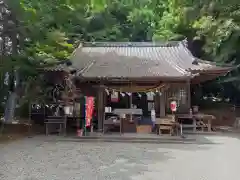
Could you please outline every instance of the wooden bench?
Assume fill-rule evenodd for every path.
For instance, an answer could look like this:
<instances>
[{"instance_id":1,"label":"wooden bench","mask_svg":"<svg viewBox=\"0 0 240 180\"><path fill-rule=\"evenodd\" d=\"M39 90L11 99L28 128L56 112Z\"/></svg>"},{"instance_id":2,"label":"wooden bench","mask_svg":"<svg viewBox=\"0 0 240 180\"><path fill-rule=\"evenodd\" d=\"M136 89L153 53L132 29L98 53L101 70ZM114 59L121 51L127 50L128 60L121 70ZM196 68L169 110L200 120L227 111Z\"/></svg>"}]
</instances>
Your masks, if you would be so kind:
<instances>
[{"instance_id":1,"label":"wooden bench","mask_svg":"<svg viewBox=\"0 0 240 180\"><path fill-rule=\"evenodd\" d=\"M45 131L46 135L49 135L49 125L59 125L59 134L64 133L65 135L66 131L66 118L64 117L60 117L50 116L46 118L44 124L45 122Z\"/></svg>"}]
</instances>

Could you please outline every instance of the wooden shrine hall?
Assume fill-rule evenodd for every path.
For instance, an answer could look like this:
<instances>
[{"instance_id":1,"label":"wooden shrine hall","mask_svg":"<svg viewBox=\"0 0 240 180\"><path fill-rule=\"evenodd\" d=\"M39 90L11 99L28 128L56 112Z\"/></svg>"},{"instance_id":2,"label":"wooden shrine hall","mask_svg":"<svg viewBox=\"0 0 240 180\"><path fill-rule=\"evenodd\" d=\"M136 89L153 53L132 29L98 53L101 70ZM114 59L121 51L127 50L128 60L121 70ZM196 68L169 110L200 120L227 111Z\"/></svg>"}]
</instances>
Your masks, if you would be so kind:
<instances>
[{"instance_id":1,"label":"wooden shrine hall","mask_svg":"<svg viewBox=\"0 0 240 180\"><path fill-rule=\"evenodd\" d=\"M61 78L68 75L70 71L75 73L72 76L72 80L76 88L76 93L80 93L86 96L92 96L96 98L95 109L97 118L97 130L101 132L106 132L110 130L110 126L119 124L119 118L125 119L120 128L120 132L140 132L141 127L151 124L152 109L154 110L156 118L165 118L170 112L170 102L175 100L178 108L185 107L188 113L191 106L191 84L198 84L205 81L212 80L229 72L233 68L230 66L217 66L215 63L198 59L194 57L188 49L185 41L163 43L153 42L86 42L81 44L73 53L71 59L71 66L61 65L48 69L49 72L63 74L56 77ZM151 131L145 129L144 131Z\"/></svg>"}]
</instances>

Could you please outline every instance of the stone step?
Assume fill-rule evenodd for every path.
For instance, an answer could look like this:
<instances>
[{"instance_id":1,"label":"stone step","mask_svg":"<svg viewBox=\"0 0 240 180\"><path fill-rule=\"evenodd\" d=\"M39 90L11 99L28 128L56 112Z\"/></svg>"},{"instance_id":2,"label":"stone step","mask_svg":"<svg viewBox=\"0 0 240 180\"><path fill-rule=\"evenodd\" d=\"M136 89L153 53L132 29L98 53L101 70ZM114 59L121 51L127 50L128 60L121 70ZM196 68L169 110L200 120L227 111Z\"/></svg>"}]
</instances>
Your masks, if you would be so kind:
<instances>
[{"instance_id":1,"label":"stone step","mask_svg":"<svg viewBox=\"0 0 240 180\"><path fill-rule=\"evenodd\" d=\"M195 138L181 137L174 137L170 136L170 137L167 136L163 137L165 136L148 137L139 137L135 136L137 137L125 136L83 136L79 137L75 136L76 137L70 137L72 138L82 140L80 139L85 140L89 140L93 139L100 140L154 140L159 141L159 140L176 141L183 141L181 140L188 141L195 141Z\"/></svg>"},{"instance_id":2,"label":"stone step","mask_svg":"<svg viewBox=\"0 0 240 180\"><path fill-rule=\"evenodd\" d=\"M60 137L54 140L64 141L75 142L113 142L132 143L148 143L159 144L163 143L188 144L193 144L200 143L202 142L197 142L197 140L193 137L184 137L186 138L171 136L162 136L144 137L140 137L134 136L136 137L126 136L84 136L80 137L74 136L69 136L65 137ZM209 143L204 141L202 143L203 144Z\"/></svg>"},{"instance_id":3,"label":"stone step","mask_svg":"<svg viewBox=\"0 0 240 180\"><path fill-rule=\"evenodd\" d=\"M152 140L134 139L100 139L102 138L94 139L86 139L80 138L82 139L76 138L64 138L66 139L61 139L58 141L62 141L79 142L85 142L90 143L94 142L95 143L104 142L108 142L125 143L140 143L157 144L165 144L163 143L172 144L192 144L196 143L195 141L191 141L177 140L161 140L163 139L156 140Z\"/></svg>"},{"instance_id":4,"label":"stone step","mask_svg":"<svg viewBox=\"0 0 240 180\"><path fill-rule=\"evenodd\" d=\"M156 144L199 144L197 145L213 144L212 142L205 140L188 140L184 139L180 140L159 139L146 140L142 139L112 139L108 138L108 139L99 138L95 139L77 138L61 138L56 141L72 142L91 143L102 143L106 142L119 143L139 143Z\"/></svg>"}]
</instances>

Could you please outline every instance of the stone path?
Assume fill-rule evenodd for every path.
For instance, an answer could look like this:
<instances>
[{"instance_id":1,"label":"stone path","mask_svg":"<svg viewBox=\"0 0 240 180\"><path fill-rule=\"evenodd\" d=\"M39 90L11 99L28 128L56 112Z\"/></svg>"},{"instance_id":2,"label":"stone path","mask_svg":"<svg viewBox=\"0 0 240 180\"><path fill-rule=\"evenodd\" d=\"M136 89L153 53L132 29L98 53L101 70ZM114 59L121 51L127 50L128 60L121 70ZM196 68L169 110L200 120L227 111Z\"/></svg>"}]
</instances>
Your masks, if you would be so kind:
<instances>
[{"instance_id":1,"label":"stone path","mask_svg":"<svg viewBox=\"0 0 240 180\"><path fill-rule=\"evenodd\" d=\"M237 136L233 137L225 136L206 136L205 138L217 144L196 145L198 144L149 144L111 143L95 143L63 142L49 141L44 137L38 137L19 141L6 145L0 145L0 179L3 180L111 180L190 180L236 180L240 178L239 168L240 158L239 154L240 150L240 140Z\"/></svg>"}]
</instances>

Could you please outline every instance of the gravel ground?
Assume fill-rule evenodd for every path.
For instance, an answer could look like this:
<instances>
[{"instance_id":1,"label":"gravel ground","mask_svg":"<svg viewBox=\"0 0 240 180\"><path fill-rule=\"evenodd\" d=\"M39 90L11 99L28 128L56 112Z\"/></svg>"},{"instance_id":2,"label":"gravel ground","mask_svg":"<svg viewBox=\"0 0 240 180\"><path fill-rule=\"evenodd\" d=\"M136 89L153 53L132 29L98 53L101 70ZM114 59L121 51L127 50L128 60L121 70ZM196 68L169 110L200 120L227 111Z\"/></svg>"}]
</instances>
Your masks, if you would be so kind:
<instances>
[{"instance_id":1,"label":"gravel ground","mask_svg":"<svg viewBox=\"0 0 240 180\"><path fill-rule=\"evenodd\" d=\"M180 180L235 180L239 179L240 147L240 141L238 137L220 136L204 136L209 140L215 143L210 145L185 144L152 144L108 143L91 143L69 142L58 142L50 141L44 137L36 137L19 141L6 145L0 145L0 180L94 180Z\"/></svg>"}]
</instances>

